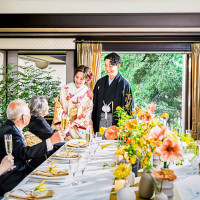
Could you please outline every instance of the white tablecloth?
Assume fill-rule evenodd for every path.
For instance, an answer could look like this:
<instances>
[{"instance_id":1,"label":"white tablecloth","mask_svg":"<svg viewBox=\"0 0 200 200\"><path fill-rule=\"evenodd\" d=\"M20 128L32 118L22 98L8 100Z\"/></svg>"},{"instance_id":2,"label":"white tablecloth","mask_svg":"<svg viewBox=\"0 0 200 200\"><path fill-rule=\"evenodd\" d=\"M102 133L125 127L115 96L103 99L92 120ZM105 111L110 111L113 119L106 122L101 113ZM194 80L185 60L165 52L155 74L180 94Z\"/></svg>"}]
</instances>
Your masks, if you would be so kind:
<instances>
[{"instance_id":1,"label":"white tablecloth","mask_svg":"<svg viewBox=\"0 0 200 200\"><path fill-rule=\"evenodd\" d=\"M85 180L86 178L86 183L81 184L81 183L75 186L71 186L72 180L72 175L67 176L66 179L59 180L64 183L58 184L55 183L53 184L47 184L48 188L55 190L55 195L52 199L56 199L79 200L109 200L114 181L113 170L115 169L112 167L105 167L103 170L103 164L106 163L110 165L115 162L115 158L114 151L116 147L113 141L102 141L102 145L103 144L111 143L111 145L102 150L101 150L100 146L96 154L96 160L90 160L84 174ZM34 179L29 175L14 189L24 189L22 190L33 188L37 186L41 180ZM69 164L59 164L60 168L61 167L69 168ZM46 162L44 162L39 168L46 166ZM81 176L81 171L76 174L77 177ZM31 182L31 180L38 181L38 183Z\"/></svg>"}]
</instances>

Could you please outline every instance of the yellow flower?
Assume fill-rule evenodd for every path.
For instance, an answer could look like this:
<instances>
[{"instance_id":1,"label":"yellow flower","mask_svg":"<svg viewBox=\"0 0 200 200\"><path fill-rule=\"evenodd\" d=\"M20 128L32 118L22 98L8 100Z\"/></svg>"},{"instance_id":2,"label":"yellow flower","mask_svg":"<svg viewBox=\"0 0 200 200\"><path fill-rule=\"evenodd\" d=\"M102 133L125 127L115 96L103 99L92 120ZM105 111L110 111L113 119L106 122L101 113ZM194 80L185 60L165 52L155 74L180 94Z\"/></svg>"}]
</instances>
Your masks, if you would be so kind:
<instances>
[{"instance_id":1,"label":"yellow flower","mask_svg":"<svg viewBox=\"0 0 200 200\"><path fill-rule=\"evenodd\" d=\"M104 144L106 145L101 145L101 150L102 150L106 147L110 145L111 144Z\"/></svg>"},{"instance_id":2,"label":"yellow flower","mask_svg":"<svg viewBox=\"0 0 200 200\"><path fill-rule=\"evenodd\" d=\"M132 166L124 163L122 165L122 162L119 166L118 164L113 173L113 175L114 175L116 179L121 179L125 178L130 175L131 167Z\"/></svg>"},{"instance_id":3,"label":"yellow flower","mask_svg":"<svg viewBox=\"0 0 200 200\"><path fill-rule=\"evenodd\" d=\"M150 158L153 154L152 152L148 152L147 154Z\"/></svg>"},{"instance_id":4,"label":"yellow flower","mask_svg":"<svg viewBox=\"0 0 200 200\"><path fill-rule=\"evenodd\" d=\"M139 141L142 148L146 143L146 142L142 137Z\"/></svg>"},{"instance_id":5,"label":"yellow flower","mask_svg":"<svg viewBox=\"0 0 200 200\"><path fill-rule=\"evenodd\" d=\"M144 160L142 161L142 165L148 165L148 157L144 157Z\"/></svg>"},{"instance_id":6,"label":"yellow flower","mask_svg":"<svg viewBox=\"0 0 200 200\"><path fill-rule=\"evenodd\" d=\"M54 161L54 158L51 164L51 165L50 167L47 161L47 167L48 165L47 170L51 173L53 174L58 173L56 172L58 171L53 169L57 167L58 166L54 166L55 159Z\"/></svg>"},{"instance_id":7,"label":"yellow flower","mask_svg":"<svg viewBox=\"0 0 200 200\"><path fill-rule=\"evenodd\" d=\"M121 146L116 150L115 151L115 155L124 155L125 153L125 149L126 147L125 146Z\"/></svg>"},{"instance_id":8,"label":"yellow flower","mask_svg":"<svg viewBox=\"0 0 200 200\"><path fill-rule=\"evenodd\" d=\"M169 114L168 113L164 113L159 117L164 117L168 119L169 119Z\"/></svg>"},{"instance_id":9,"label":"yellow flower","mask_svg":"<svg viewBox=\"0 0 200 200\"><path fill-rule=\"evenodd\" d=\"M139 145L135 144L133 144L132 147L134 151L135 151L140 148Z\"/></svg>"},{"instance_id":10,"label":"yellow flower","mask_svg":"<svg viewBox=\"0 0 200 200\"><path fill-rule=\"evenodd\" d=\"M108 129L105 127L101 127L100 130L100 134L103 135L104 135L104 132Z\"/></svg>"},{"instance_id":11,"label":"yellow flower","mask_svg":"<svg viewBox=\"0 0 200 200\"><path fill-rule=\"evenodd\" d=\"M147 151L147 147L146 146L142 149L145 151Z\"/></svg>"},{"instance_id":12,"label":"yellow flower","mask_svg":"<svg viewBox=\"0 0 200 200\"><path fill-rule=\"evenodd\" d=\"M190 143L190 138L188 137L181 136L182 140L183 138L183 141L187 142L185 143L188 144Z\"/></svg>"},{"instance_id":13,"label":"yellow flower","mask_svg":"<svg viewBox=\"0 0 200 200\"><path fill-rule=\"evenodd\" d=\"M142 154L140 150L137 151L138 156L141 156Z\"/></svg>"},{"instance_id":14,"label":"yellow flower","mask_svg":"<svg viewBox=\"0 0 200 200\"><path fill-rule=\"evenodd\" d=\"M65 151L67 155L73 154L72 153L73 149L70 150L70 152L66 146L66 151Z\"/></svg>"},{"instance_id":15,"label":"yellow flower","mask_svg":"<svg viewBox=\"0 0 200 200\"><path fill-rule=\"evenodd\" d=\"M117 106L116 110L124 110L119 106Z\"/></svg>"},{"instance_id":16,"label":"yellow flower","mask_svg":"<svg viewBox=\"0 0 200 200\"><path fill-rule=\"evenodd\" d=\"M136 157L134 156L130 158L130 160L131 164L135 164L137 161Z\"/></svg>"},{"instance_id":17,"label":"yellow flower","mask_svg":"<svg viewBox=\"0 0 200 200\"><path fill-rule=\"evenodd\" d=\"M41 192L45 192L46 189L48 189L41 186L46 185L45 182L47 180L44 180L41 182L40 183L34 190L34 191L38 191L37 190Z\"/></svg>"}]
</instances>

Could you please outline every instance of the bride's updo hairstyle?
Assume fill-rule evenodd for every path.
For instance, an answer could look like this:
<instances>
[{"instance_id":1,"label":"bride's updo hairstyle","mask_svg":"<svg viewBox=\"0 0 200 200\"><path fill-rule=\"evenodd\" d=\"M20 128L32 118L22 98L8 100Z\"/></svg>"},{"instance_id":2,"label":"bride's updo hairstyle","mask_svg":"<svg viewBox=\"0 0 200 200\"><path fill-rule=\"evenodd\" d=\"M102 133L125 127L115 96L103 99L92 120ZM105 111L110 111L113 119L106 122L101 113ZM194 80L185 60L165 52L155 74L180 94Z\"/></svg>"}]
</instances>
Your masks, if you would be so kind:
<instances>
[{"instance_id":1,"label":"bride's updo hairstyle","mask_svg":"<svg viewBox=\"0 0 200 200\"><path fill-rule=\"evenodd\" d=\"M80 72L84 73L86 82L87 83L91 82L93 78L93 75L90 68L83 65L82 65L78 67L76 67L75 71L75 75L79 72Z\"/></svg>"}]
</instances>

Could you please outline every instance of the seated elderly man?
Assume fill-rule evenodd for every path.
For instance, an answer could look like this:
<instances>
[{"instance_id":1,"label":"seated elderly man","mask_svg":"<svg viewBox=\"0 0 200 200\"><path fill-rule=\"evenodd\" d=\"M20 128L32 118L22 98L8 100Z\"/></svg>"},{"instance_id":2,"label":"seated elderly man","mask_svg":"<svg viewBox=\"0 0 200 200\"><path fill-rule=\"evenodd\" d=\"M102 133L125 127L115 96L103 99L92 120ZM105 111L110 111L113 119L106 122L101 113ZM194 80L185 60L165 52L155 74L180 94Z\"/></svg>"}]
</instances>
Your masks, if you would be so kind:
<instances>
[{"instance_id":1,"label":"seated elderly man","mask_svg":"<svg viewBox=\"0 0 200 200\"><path fill-rule=\"evenodd\" d=\"M17 100L10 102L7 108L7 121L0 129L0 162L6 154L4 138L4 134L12 134L13 145L13 149L12 153L14 157L14 165L16 166L13 170L1 175L0 180L0 196L4 195L8 191L12 190L27 174L28 162L29 159L33 159L45 155L49 151L53 149L53 145L60 142L64 140L65 135L64 132L57 132L53 134L50 138L36 145L30 147L25 144L24 138L22 134L22 129L29 124L30 118L30 111L27 104L22 100Z\"/></svg>"}]
</instances>

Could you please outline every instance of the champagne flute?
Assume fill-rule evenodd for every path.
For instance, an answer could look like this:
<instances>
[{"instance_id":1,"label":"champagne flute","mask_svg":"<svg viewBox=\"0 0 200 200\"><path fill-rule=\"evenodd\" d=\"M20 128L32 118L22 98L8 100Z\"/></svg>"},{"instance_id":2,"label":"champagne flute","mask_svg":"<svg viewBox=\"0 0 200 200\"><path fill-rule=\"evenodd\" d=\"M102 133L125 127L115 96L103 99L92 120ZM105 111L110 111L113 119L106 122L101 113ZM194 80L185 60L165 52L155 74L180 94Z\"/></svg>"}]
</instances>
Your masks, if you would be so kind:
<instances>
[{"instance_id":1,"label":"champagne flute","mask_svg":"<svg viewBox=\"0 0 200 200\"><path fill-rule=\"evenodd\" d=\"M66 127L67 122L66 115L63 111L61 119L61 127L62 131L64 131Z\"/></svg>"},{"instance_id":2,"label":"champagne flute","mask_svg":"<svg viewBox=\"0 0 200 200\"><path fill-rule=\"evenodd\" d=\"M5 146L6 152L8 155L12 155L13 146L12 139L12 134L5 134L4 136ZM12 168L15 168L17 166L13 165Z\"/></svg>"}]
</instances>

